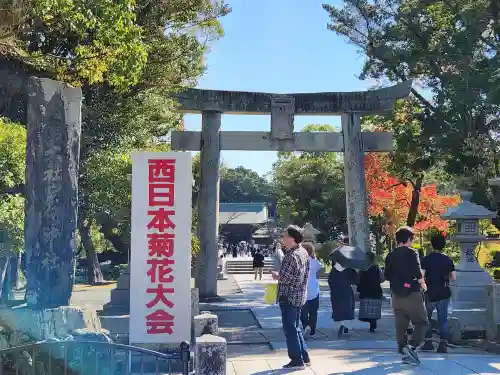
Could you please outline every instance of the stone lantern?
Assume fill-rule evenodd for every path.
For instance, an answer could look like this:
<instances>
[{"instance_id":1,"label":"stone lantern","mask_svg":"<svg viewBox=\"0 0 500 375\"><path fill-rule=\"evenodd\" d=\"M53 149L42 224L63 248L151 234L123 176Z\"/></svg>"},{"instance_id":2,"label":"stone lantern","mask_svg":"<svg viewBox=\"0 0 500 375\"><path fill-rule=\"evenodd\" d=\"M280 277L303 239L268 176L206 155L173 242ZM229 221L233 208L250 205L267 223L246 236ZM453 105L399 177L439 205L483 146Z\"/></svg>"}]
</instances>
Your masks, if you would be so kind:
<instances>
[{"instance_id":1,"label":"stone lantern","mask_svg":"<svg viewBox=\"0 0 500 375\"><path fill-rule=\"evenodd\" d=\"M316 235L321 233L320 231L314 228L312 224L308 222L308 223L305 224L303 228L303 232L304 242L309 242L316 243Z\"/></svg>"},{"instance_id":2,"label":"stone lantern","mask_svg":"<svg viewBox=\"0 0 500 375\"><path fill-rule=\"evenodd\" d=\"M453 316L459 319L463 330L486 330L488 325L486 319L486 307L488 299L488 289L492 283L492 278L479 264L476 258L475 250L479 243L487 237L481 235L479 229L479 220L496 218L496 214L484 207L471 202L472 192L460 191L462 202L457 206L451 208L440 216L444 219L456 221L456 234L451 237L451 241L456 242L460 248L460 261L456 268L457 280L451 284L452 296Z\"/></svg>"}]
</instances>

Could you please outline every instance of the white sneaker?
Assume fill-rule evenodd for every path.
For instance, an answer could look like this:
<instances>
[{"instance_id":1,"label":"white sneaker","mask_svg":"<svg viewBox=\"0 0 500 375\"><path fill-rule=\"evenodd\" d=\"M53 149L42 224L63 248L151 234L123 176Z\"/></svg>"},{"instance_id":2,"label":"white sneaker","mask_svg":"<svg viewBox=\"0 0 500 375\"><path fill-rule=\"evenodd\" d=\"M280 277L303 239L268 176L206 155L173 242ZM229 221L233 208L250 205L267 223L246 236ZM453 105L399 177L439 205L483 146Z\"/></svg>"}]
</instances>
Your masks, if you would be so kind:
<instances>
[{"instance_id":1,"label":"white sneaker","mask_svg":"<svg viewBox=\"0 0 500 375\"><path fill-rule=\"evenodd\" d=\"M403 354L406 358L407 357L416 364L420 365L420 360L415 348L409 345L406 345L403 349Z\"/></svg>"},{"instance_id":2,"label":"white sneaker","mask_svg":"<svg viewBox=\"0 0 500 375\"><path fill-rule=\"evenodd\" d=\"M310 326L306 326L304 329L303 336L304 334L304 339L305 339L309 336L311 332L311 328Z\"/></svg>"}]
</instances>

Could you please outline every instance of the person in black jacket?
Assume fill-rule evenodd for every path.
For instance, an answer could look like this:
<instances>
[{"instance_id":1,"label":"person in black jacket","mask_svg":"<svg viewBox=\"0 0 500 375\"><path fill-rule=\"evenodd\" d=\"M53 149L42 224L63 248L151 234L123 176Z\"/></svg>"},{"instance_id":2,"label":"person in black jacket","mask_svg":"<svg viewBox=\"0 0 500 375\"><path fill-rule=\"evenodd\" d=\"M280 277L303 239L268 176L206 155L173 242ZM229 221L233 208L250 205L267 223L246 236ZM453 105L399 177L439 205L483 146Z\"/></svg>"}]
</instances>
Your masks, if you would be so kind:
<instances>
[{"instance_id":1,"label":"person in black jacket","mask_svg":"<svg viewBox=\"0 0 500 375\"><path fill-rule=\"evenodd\" d=\"M420 265L418 252L414 249L410 247L412 243L414 236L412 229L408 227L402 227L396 231L396 239L398 246L391 252L387 256L385 262L385 277L390 283L396 328L396 338L399 350L403 355L403 363L421 364L416 349L422 342L429 323L422 293L426 291L427 288ZM409 343L407 338L406 331L410 322L413 323L414 330Z\"/></svg>"},{"instance_id":2,"label":"person in black jacket","mask_svg":"<svg viewBox=\"0 0 500 375\"><path fill-rule=\"evenodd\" d=\"M264 256L261 252L260 250L256 250L254 255L253 258L253 266L255 274L255 278L253 279L257 280L257 276L259 276L259 279L262 280L263 270L265 262L264 261Z\"/></svg>"},{"instance_id":3,"label":"person in black jacket","mask_svg":"<svg viewBox=\"0 0 500 375\"><path fill-rule=\"evenodd\" d=\"M375 332L377 326L377 322L381 317L381 312L383 292L382 289L381 284L384 280L383 274L380 268L375 263L375 254L370 251L367 255L371 265L367 269L360 272L359 277L359 283L357 287L360 301L359 314L359 320L370 324L370 332Z\"/></svg>"}]
</instances>

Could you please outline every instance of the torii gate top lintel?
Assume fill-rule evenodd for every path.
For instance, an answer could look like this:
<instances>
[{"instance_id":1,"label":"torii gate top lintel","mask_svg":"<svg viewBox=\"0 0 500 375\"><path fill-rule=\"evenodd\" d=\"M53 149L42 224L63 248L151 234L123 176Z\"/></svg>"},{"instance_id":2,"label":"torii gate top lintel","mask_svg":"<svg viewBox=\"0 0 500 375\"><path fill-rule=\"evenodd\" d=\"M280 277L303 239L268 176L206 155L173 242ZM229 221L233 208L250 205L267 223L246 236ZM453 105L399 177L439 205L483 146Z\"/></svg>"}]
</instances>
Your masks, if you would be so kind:
<instances>
[{"instance_id":1,"label":"torii gate top lintel","mask_svg":"<svg viewBox=\"0 0 500 375\"><path fill-rule=\"evenodd\" d=\"M410 80L390 87L373 90L357 92L292 93L285 94L254 92L198 89L189 89L173 95L180 104L179 111L187 113L200 113L204 111L215 111L227 114L241 114L264 115L273 113L273 107L286 105L290 106L293 114L298 115L337 115L345 113L361 113L367 115L391 111L394 107L396 100L407 97L410 93L412 81Z\"/></svg>"}]
</instances>

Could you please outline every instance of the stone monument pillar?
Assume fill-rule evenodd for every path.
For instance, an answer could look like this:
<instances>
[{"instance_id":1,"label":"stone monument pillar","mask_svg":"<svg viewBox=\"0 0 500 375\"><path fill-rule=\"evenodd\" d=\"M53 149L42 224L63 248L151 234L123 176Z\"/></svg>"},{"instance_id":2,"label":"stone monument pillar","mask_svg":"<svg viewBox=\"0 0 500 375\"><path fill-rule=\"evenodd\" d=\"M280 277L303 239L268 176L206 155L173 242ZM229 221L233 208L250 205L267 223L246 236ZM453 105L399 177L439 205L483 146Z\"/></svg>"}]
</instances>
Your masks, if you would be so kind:
<instances>
[{"instance_id":1,"label":"stone monument pillar","mask_svg":"<svg viewBox=\"0 0 500 375\"><path fill-rule=\"evenodd\" d=\"M496 218L496 213L490 211L484 207L471 202L472 192L463 191L460 194L463 202L440 215L444 220L456 220L457 233L450 238L460 246L460 261L456 268L457 280L451 284L453 316L459 320L464 331L487 330L486 309L488 294L488 289L492 283L492 278L477 262L475 250L479 243L487 238L479 233L479 220Z\"/></svg>"},{"instance_id":2,"label":"stone monument pillar","mask_svg":"<svg viewBox=\"0 0 500 375\"><path fill-rule=\"evenodd\" d=\"M78 170L81 129L81 110L82 94L81 89L72 87L63 83L43 78L30 78L28 88L26 177L25 234L25 241L27 272L27 287L26 298L29 308L49 308L69 305L74 282L75 252L75 239L77 227L78 185Z\"/></svg>"}]
</instances>

